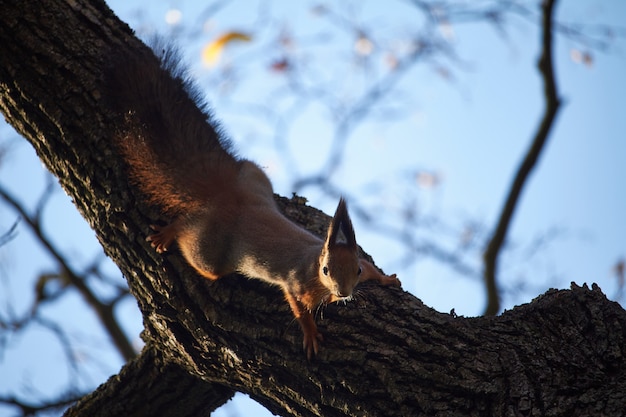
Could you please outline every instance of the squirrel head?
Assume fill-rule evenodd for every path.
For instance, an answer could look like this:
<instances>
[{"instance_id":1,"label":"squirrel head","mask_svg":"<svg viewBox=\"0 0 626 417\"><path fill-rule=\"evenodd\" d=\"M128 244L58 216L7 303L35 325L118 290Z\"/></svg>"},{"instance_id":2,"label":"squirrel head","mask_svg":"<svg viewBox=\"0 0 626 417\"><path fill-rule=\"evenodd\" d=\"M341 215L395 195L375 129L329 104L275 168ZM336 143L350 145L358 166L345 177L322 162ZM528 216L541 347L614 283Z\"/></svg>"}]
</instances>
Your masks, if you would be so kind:
<instances>
[{"instance_id":1,"label":"squirrel head","mask_svg":"<svg viewBox=\"0 0 626 417\"><path fill-rule=\"evenodd\" d=\"M361 270L359 265L357 244L353 227L347 209L345 200L341 198L333 218L329 226L326 239L319 260L319 276L322 283L331 293L331 301L350 297L354 288L358 283Z\"/></svg>"}]
</instances>

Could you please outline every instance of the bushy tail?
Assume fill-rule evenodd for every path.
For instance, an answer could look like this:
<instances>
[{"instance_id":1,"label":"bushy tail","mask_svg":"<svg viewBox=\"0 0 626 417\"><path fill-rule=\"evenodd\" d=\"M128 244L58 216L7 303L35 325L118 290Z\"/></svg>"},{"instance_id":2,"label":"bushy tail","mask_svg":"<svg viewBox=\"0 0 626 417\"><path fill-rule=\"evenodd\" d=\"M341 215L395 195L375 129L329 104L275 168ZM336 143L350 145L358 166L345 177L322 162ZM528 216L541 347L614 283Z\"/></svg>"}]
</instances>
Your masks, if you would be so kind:
<instances>
[{"instance_id":1,"label":"bushy tail","mask_svg":"<svg viewBox=\"0 0 626 417\"><path fill-rule=\"evenodd\" d=\"M164 211L173 215L198 209L214 196L232 189L238 170L239 163L231 152L230 142L224 137L198 93L192 86L180 64L180 57L175 49L156 45L155 50L158 56L152 54L114 59L107 81L111 105L119 117L115 141L129 166L131 178L149 198L151 203L161 206Z\"/></svg>"}]
</instances>

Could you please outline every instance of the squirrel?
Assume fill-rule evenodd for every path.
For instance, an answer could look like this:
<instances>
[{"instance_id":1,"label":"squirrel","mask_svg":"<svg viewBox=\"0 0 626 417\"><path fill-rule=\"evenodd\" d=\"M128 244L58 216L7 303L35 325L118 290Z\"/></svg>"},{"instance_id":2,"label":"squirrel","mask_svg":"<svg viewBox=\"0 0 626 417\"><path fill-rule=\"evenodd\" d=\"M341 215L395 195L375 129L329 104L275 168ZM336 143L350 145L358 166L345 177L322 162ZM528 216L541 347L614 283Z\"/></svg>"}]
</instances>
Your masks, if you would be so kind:
<instances>
[{"instance_id":1,"label":"squirrel","mask_svg":"<svg viewBox=\"0 0 626 417\"><path fill-rule=\"evenodd\" d=\"M319 305L351 298L355 287L361 281L374 280L385 286L401 286L395 274L388 276L381 273L370 263L358 257L358 247L345 200L341 199L323 240L287 219L277 207L271 182L262 169L253 162L238 157L181 66L178 52L170 46L162 47L156 46L152 52L119 59L112 63L107 82L113 108L119 119L116 128L115 143L128 166L130 177L151 204L158 206L173 221L165 226L151 226L154 232L145 239L160 253L167 251L175 241L185 259L201 276L213 280L234 273L261 280L281 288L290 307L303 332L303 348L308 360L317 355L323 338L315 323L313 313Z\"/></svg>"}]
</instances>

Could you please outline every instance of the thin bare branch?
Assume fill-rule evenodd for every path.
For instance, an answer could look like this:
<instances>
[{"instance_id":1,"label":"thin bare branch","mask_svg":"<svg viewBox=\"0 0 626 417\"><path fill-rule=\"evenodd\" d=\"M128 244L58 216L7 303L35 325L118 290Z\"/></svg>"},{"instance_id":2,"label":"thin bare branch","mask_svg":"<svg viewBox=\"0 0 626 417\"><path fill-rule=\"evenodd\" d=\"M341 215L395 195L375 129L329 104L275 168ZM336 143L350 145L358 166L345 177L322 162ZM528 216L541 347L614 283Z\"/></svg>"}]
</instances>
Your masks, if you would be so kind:
<instances>
[{"instance_id":1,"label":"thin bare branch","mask_svg":"<svg viewBox=\"0 0 626 417\"><path fill-rule=\"evenodd\" d=\"M0 404L3 404L7 406L11 406L20 411L20 416L32 416L39 413L60 410L69 406L85 395L85 393L75 394L77 393L69 393L53 401L34 402L15 397L15 396L0 397Z\"/></svg>"},{"instance_id":2,"label":"thin bare branch","mask_svg":"<svg viewBox=\"0 0 626 417\"><path fill-rule=\"evenodd\" d=\"M552 58L553 34L553 13L556 0L549 0L542 3L542 50L538 65L543 81L546 106L544 114L527 154L519 167L507 196L495 230L484 253L484 276L488 302L485 311L484 315L496 315L500 309L500 298L496 279L498 258L521 194L526 183L543 149L555 120L560 104L555 77Z\"/></svg>"},{"instance_id":3,"label":"thin bare branch","mask_svg":"<svg viewBox=\"0 0 626 417\"><path fill-rule=\"evenodd\" d=\"M2 246L11 240L17 235L16 230L20 220L20 218L18 218L14 223L9 229L9 230L1 235L0 236L0 246Z\"/></svg>"},{"instance_id":4,"label":"thin bare branch","mask_svg":"<svg viewBox=\"0 0 626 417\"><path fill-rule=\"evenodd\" d=\"M28 211L10 192L0 185L0 197L9 205L18 212L24 221L31 229L36 237L42 245L54 259L58 262L60 270L64 272L67 279L81 294L88 304L92 306L96 312L102 324L108 332L113 342L124 359L129 360L135 357L136 353L114 316L112 305L102 302L88 286L84 277L75 271L51 241L45 234L38 219L41 208L38 208L37 218L32 217Z\"/></svg>"}]
</instances>

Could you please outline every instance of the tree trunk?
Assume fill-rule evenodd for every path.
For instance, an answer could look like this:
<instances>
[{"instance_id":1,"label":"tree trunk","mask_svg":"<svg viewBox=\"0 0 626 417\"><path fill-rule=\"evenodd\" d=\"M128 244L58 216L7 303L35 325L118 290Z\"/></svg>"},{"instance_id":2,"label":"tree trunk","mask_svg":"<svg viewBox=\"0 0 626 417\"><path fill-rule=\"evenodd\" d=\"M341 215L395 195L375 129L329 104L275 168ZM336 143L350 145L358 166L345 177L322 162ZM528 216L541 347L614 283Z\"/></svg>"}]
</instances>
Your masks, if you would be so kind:
<instances>
[{"instance_id":1,"label":"tree trunk","mask_svg":"<svg viewBox=\"0 0 626 417\"><path fill-rule=\"evenodd\" d=\"M102 2L91 0L0 1L0 106L7 119L35 148L97 234L108 255L122 268L144 317L144 351L107 382L68 411L67 416L154 415L190 416L207 415L238 391L245 392L276 414L297 416L472 415L528 416L622 415L626 405L626 313L618 304L608 301L598 288L577 287L548 293L499 317L467 319L434 311L403 290L369 284L360 286L358 300L344 305L329 305L318 316L319 327L325 337L321 352L313 362L307 362L301 348L301 332L279 290L235 275L212 283L197 276L175 251L164 257L155 253L144 240L149 224L158 219L158 212L142 203L140 194L129 184L122 160L112 146L113 117L107 109L102 74L114 48L145 53L144 47ZM314 231L322 231L328 218L294 200L279 200L287 215Z\"/></svg>"}]
</instances>

